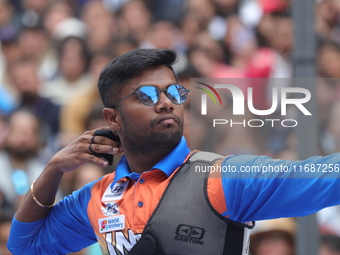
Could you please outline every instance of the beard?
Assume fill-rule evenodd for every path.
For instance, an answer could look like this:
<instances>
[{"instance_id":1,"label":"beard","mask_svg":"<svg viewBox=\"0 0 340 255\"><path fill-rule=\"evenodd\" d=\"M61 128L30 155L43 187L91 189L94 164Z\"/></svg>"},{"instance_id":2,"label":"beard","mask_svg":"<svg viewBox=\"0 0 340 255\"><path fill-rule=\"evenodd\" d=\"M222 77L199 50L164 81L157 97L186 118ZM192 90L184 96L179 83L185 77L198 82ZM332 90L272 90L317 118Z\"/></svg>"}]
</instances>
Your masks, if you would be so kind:
<instances>
[{"instance_id":1,"label":"beard","mask_svg":"<svg viewBox=\"0 0 340 255\"><path fill-rule=\"evenodd\" d=\"M124 126L123 134L124 138L124 147L129 150L139 152L150 152L164 150L171 150L177 146L181 139L183 134L183 122L176 116L178 127L179 128L175 129L171 125L167 125L163 130L159 131L155 131L153 127L158 123L151 121L149 126L144 128L138 127L126 120L123 115L121 115Z\"/></svg>"},{"instance_id":2,"label":"beard","mask_svg":"<svg viewBox=\"0 0 340 255\"><path fill-rule=\"evenodd\" d=\"M25 161L37 156L37 153L35 149L17 148L13 148L9 146L5 146L4 149L8 154L19 160L21 160Z\"/></svg>"}]
</instances>

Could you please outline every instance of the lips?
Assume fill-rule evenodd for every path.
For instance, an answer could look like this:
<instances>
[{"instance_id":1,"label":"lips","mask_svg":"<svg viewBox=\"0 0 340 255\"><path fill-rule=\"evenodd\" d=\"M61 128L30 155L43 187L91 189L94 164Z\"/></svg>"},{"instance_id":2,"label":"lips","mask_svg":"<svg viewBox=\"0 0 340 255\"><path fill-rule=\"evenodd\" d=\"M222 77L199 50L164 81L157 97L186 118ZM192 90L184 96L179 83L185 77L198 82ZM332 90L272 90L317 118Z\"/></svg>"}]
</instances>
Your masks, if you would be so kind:
<instances>
[{"instance_id":1,"label":"lips","mask_svg":"<svg viewBox=\"0 0 340 255\"><path fill-rule=\"evenodd\" d=\"M167 115L163 115L159 117L156 119L155 119L154 123L157 123L158 124L164 121L171 120L175 121L176 123L180 123L180 121L179 117L175 116L177 115L171 114L165 114Z\"/></svg>"}]
</instances>

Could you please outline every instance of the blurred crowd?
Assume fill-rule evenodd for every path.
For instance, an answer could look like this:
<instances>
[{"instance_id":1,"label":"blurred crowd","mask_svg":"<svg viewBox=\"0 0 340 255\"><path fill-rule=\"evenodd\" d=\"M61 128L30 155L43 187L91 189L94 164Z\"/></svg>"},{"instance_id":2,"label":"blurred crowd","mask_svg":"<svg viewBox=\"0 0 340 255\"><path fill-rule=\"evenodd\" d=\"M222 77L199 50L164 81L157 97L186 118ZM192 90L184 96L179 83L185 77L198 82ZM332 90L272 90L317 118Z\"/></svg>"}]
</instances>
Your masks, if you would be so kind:
<instances>
[{"instance_id":1,"label":"blurred crowd","mask_svg":"<svg viewBox=\"0 0 340 255\"><path fill-rule=\"evenodd\" d=\"M136 48L173 48L179 56L174 69L183 85L190 87L190 78L262 78L266 81L254 85L254 106L258 109L269 109L270 101L267 96L273 85L267 80L293 77L293 21L291 15L291 0L0 0L0 206L0 255L9 254L5 247L11 219L21 200L53 154L86 130L105 126L101 111L103 107L97 92L97 80L103 67L114 57ZM317 33L316 77L323 78L317 84L316 96L318 107L319 154L323 155L340 151L340 86L337 79L340 74L340 0L317 0L315 6L315 29ZM295 135L278 127L261 134L245 128L233 129L226 138L217 140L220 154L241 153L264 154L284 159L297 159ZM269 222L272 227L259 227L255 232L251 249L252 255L294 255L294 227L288 228L295 223L293 219L285 219L291 223ZM320 231L323 235L320 255L340 255L340 208L334 207L319 215ZM103 169L93 165L85 165L71 173L65 174L58 194L59 199L108 172L112 171L113 167ZM190 103L185 104L187 123L184 136L190 141L190 135L201 138L201 143L216 142L203 135L206 127L196 127L190 133L189 116ZM97 254L88 250L78 254Z\"/></svg>"}]
</instances>

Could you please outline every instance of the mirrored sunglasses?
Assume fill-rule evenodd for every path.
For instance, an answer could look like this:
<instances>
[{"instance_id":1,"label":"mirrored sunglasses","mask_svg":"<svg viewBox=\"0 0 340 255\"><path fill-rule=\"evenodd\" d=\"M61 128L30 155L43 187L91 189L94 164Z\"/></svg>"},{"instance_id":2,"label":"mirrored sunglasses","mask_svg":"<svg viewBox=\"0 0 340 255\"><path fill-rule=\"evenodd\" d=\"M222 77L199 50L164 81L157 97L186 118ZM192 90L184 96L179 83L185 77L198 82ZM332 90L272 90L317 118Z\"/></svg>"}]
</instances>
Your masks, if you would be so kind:
<instances>
[{"instance_id":1,"label":"mirrored sunglasses","mask_svg":"<svg viewBox=\"0 0 340 255\"><path fill-rule=\"evenodd\" d=\"M141 102L146 105L151 106L156 104L159 100L161 91L164 91L166 95L170 100L173 103L178 105L182 104L187 100L188 94L190 90L185 88L183 85L175 84L171 84L173 85L169 85L166 89L160 89L155 86L150 85L144 86L141 87L136 90L121 100L112 107L113 108L117 106L120 103L129 97L135 94L137 94Z\"/></svg>"}]
</instances>

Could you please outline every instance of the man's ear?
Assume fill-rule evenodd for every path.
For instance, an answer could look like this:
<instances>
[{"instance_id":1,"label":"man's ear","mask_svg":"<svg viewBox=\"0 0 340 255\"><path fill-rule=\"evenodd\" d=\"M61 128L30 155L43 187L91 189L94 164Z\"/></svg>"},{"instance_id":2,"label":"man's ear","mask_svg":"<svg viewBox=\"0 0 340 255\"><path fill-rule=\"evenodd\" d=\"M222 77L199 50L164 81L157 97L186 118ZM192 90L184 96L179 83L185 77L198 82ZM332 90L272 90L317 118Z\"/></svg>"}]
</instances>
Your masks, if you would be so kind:
<instances>
[{"instance_id":1,"label":"man's ear","mask_svg":"<svg viewBox=\"0 0 340 255\"><path fill-rule=\"evenodd\" d=\"M118 110L110 108L104 108L102 112L103 115L112 131L117 131L120 129L121 125L121 121Z\"/></svg>"}]
</instances>

